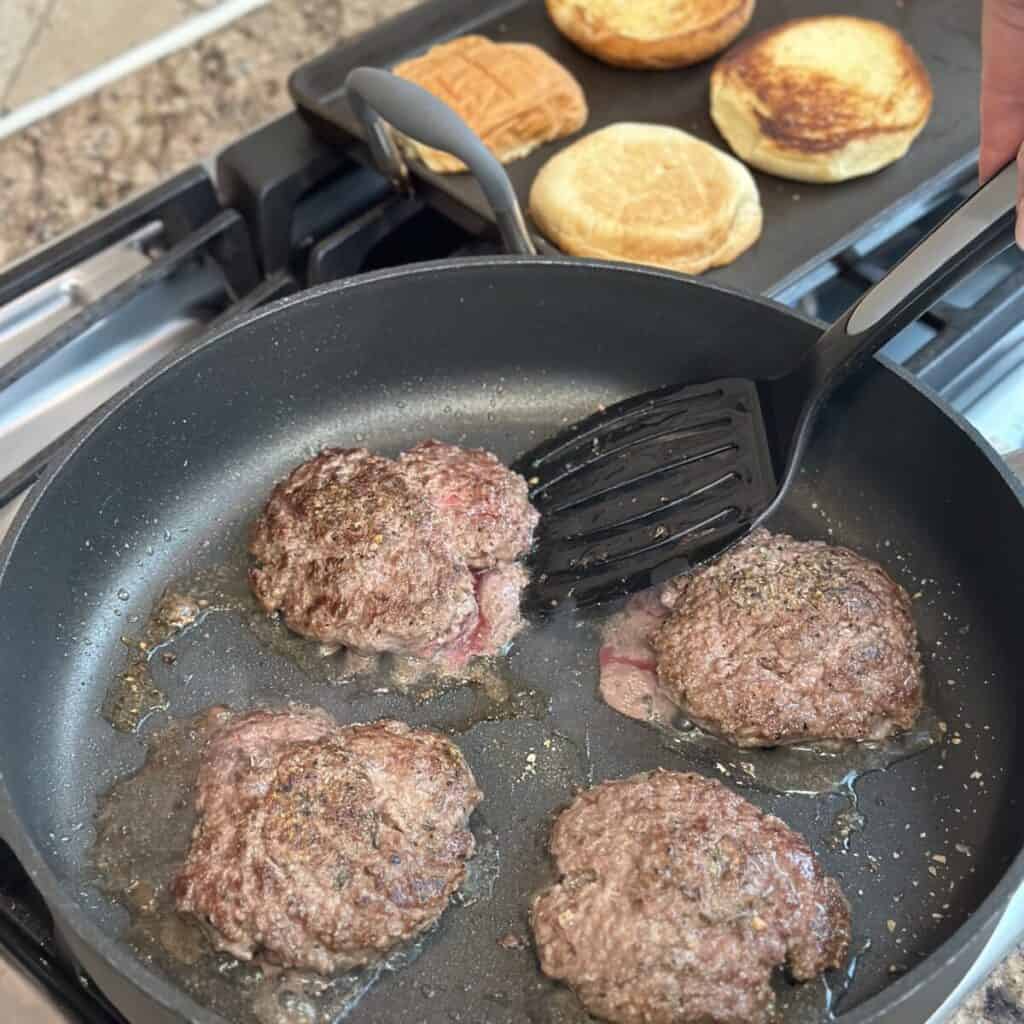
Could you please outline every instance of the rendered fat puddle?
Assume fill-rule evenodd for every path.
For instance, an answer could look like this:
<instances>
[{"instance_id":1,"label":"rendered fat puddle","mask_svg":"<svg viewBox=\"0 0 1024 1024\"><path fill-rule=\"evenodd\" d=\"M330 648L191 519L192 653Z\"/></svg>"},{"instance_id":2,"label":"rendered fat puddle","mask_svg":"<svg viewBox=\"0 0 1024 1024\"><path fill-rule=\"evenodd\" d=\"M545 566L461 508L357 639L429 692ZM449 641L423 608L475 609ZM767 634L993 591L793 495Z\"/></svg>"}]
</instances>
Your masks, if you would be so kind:
<instances>
[{"instance_id":1,"label":"rendered fat puddle","mask_svg":"<svg viewBox=\"0 0 1024 1024\"><path fill-rule=\"evenodd\" d=\"M937 746L942 740L944 726L933 709L925 704L913 729L881 742L853 742L836 745L834 749L813 745L800 745L739 749L693 725L680 716L670 725L647 723L660 734L662 744L673 751L685 752L714 772L724 775L741 785L753 785L785 795L814 796L829 794L853 795L856 781L868 773L885 770L900 762Z\"/></svg>"},{"instance_id":2,"label":"rendered fat puddle","mask_svg":"<svg viewBox=\"0 0 1024 1024\"><path fill-rule=\"evenodd\" d=\"M336 646L322 645L291 632L277 616L271 616L258 606L249 590L243 566L228 563L200 570L169 583L138 631L120 637L127 652L127 666L110 682L103 705L102 715L118 732L137 732L151 715L169 709L173 684L156 685L153 668L158 661L174 670L177 642L204 626L212 616L227 615L240 619L262 648L290 661L311 681L343 686L349 698L396 692L421 703L446 691L469 684L481 694L468 716L445 731L463 733L479 721L493 721L528 716L540 719L547 713L547 698L508 676L506 661L501 655L473 657L467 665L453 671L424 660L383 655L361 655Z\"/></svg>"},{"instance_id":3,"label":"rendered fat puddle","mask_svg":"<svg viewBox=\"0 0 1024 1024\"><path fill-rule=\"evenodd\" d=\"M842 797L843 804L834 817L826 843L843 852L848 852L851 837L865 829L866 819L860 808L856 787L859 781L870 773L887 770L903 761L940 747L947 728L932 706L925 703L912 729L880 742L848 742L831 746L803 745L740 749L701 729L678 714L670 724L648 720L643 723L655 732L664 747L687 758L702 774L723 776L739 788L758 788L787 796L810 798L832 795Z\"/></svg>"}]
</instances>

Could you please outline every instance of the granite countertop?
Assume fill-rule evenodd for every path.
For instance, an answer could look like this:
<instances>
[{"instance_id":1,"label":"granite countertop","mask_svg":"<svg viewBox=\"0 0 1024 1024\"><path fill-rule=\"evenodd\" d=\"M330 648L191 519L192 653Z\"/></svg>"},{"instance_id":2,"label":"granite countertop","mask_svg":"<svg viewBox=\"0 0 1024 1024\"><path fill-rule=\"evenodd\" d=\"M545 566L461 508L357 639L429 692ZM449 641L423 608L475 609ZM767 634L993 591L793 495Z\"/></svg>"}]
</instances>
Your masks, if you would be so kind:
<instances>
[{"instance_id":1,"label":"granite countertop","mask_svg":"<svg viewBox=\"0 0 1024 1024\"><path fill-rule=\"evenodd\" d=\"M419 0L275 0L271 4L182 50L121 80L9 138L0 141L0 180L4 201L0 208L0 268L216 151L246 132L291 108L285 79L297 64L413 5ZM1007 1024L1024 1021L1024 948L1009 957L956 1015L953 1024ZM0 961L0 990L5 971Z\"/></svg>"},{"instance_id":2,"label":"granite countertop","mask_svg":"<svg viewBox=\"0 0 1024 1024\"><path fill-rule=\"evenodd\" d=\"M1024 947L1020 947L990 975L985 984L968 999L952 1020L951 1024L1020 1024L1024 1019Z\"/></svg>"},{"instance_id":3,"label":"granite countertop","mask_svg":"<svg viewBox=\"0 0 1024 1024\"><path fill-rule=\"evenodd\" d=\"M288 73L304 61L412 6L419 0L276 0L189 47L130 75L14 135L0 141L0 268L213 153L247 132L292 108L286 85Z\"/></svg>"}]
</instances>

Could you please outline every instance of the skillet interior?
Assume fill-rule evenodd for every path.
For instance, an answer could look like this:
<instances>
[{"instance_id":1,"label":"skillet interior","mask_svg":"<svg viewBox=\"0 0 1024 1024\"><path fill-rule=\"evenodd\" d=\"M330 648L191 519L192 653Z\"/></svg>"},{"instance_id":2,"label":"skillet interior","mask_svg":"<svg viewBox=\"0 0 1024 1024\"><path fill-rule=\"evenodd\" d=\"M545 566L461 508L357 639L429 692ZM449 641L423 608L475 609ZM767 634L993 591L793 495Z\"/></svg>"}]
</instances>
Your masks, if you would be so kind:
<instances>
[{"instance_id":1,"label":"skillet interior","mask_svg":"<svg viewBox=\"0 0 1024 1024\"><path fill-rule=\"evenodd\" d=\"M142 759L142 741L114 733L97 714L107 685L126 660L119 639L131 614L145 615L167 581L205 564L235 563L248 522L275 478L323 444L360 444L390 453L427 435L489 447L507 459L593 406L678 379L768 372L814 341L817 329L781 310L662 274L527 261L480 262L433 272L421 268L327 289L268 310L159 375L98 427L47 483L9 548L0 586L0 647L6 654L0 705L0 767L15 808L42 856L16 842L53 906L60 890L70 918L139 982L146 977L117 937L125 918L81 880L96 794ZM914 594L933 703L962 741L862 779L857 788L868 823L845 855L824 845L842 801L747 793L805 834L852 899L856 936L872 941L840 1010L853 1021L883 1013L877 994L939 947L977 910L1021 848L1024 822L1014 804L1013 783L1024 767L1016 728L1016 668L1024 662L1024 633L1018 624L1024 564L1019 499L970 437L897 374L873 365L836 400L811 446L799 487L773 525L803 535L841 541L879 560ZM501 950L496 939L510 929L525 933L526 893L546 878L544 844L550 813L566 803L577 786L654 767L689 768L687 756L665 750L647 728L617 716L595 698L596 651L590 627L566 620L525 636L511 660L512 675L551 697L550 717L480 724L459 738L486 794L482 815L500 839L502 866L492 899L450 912L418 961L370 992L352 1018L357 1021L550 1020L532 953ZM396 715L417 723L445 724L465 715L468 690L420 705L395 696L350 699L344 689L313 681L226 616L185 645L173 670L162 672L176 716L219 702L239 707L292 699L325 706L344 721ZM523 772L530 751L538 753L536 775ZM213 1019L182 1001L192 1019Z\"/></svg>"}]
</instances>

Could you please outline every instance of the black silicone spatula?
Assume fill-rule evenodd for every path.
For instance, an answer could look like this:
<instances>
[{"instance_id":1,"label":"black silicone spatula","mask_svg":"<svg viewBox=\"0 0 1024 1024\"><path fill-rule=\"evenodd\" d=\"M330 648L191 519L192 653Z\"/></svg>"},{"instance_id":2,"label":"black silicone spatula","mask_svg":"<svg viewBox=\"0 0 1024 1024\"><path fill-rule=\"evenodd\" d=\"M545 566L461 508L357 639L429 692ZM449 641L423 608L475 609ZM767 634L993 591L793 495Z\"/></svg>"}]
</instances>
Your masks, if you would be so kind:
<instances>
[{"instance_id":1,"label":"black silicone spatula","mask_svg":"<svg viewBox=\"0 0 1024 1024\"><path fill-rule=\"evenodd\" d=\"M843 380L957 281L1011 245L1017 191L1015 166L1010 164L966 200L824 332L802 361L778 378L690 381L619 403L575 425L521 458L514 467L528 479L532 498L542 514L525 603L536 611L571 601L581 607L643 589L712 559L740 540L770 514L792 484L817 413ZM401 183L402 159L378 114L409 136L457 155L470 167L496 212L498 223L512 251L529 252L532 247L517 200L502 167L454 112L423 89L376 69L356 69L347 79L350 98L367 123L368 136L382 166Z\"/></svg>"},{"instance_id":2,"label":"black silicone spatula","mask_svg":"<svg viewBox=\"0 0 1024 1024\"><path fill-rule=\"evenodd\" d=\"M770 380L732 379L687 383L618 403L573 426L519 459L515 468L529 479L532 499L543 515L532 559L533 579L529 600L536 607L550 607L572 598L580 607L639 590L713 559L756 527L781 500L792 483L817 414L830 395L853 370L923 312L956 281L1012 244L1017 172L1011 164L973 194L825 332L804 359L783 376Z\"/></svg>"}]
</instances>

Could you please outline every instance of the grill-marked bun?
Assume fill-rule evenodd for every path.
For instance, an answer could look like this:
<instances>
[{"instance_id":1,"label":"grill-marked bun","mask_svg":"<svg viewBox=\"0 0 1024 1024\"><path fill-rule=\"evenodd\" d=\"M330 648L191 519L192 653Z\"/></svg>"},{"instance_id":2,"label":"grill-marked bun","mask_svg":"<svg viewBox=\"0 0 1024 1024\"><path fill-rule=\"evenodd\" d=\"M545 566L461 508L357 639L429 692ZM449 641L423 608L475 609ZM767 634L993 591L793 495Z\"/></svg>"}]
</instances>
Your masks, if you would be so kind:
<instances>
[{"instance_id":1,"label":"grill-marked bun","mask_svg":"<svg viewBox=\"0 0 1024 1024\"><path fill-rule=\"evenodd\" d=\"M758 191L750 173L739 161L681 130L663 125L618 123L584 137L551 158L540 171L530 192L530 212L543 233L562 250L570 254L654 265L693 274L730 263L758 239L763 221Z\"/></svg>"},{"instance_id":2,"label":"grill-marked bun","mask_svg":"<svg viewBox=\"0 0 1024 1024\"><path fill-rule=\"evenodd\" d=\"M584 93L575 78L559 63L533 44L497 43L478 35L469 35L433 47L426 54L394 66L394 72L428 90L455 110L504 164L523 157L542 143L576 132L586 123L588 112ZM399 135L402 146L439 174L466 170L464 163L451 155Z\"/></svg>"},{"instance_id":3,"label":"grill-marked bun","mask_svg":"<svg viewBox=\"0 0 1024 1024\"><path fill-rule=\"evenodd\" d=\"M740 34L751 20L756 0L546 0L549 14L558 29L582 50L610 64L634 68L678 68L700 62L720 52Z\"/></svg>"},{"instance_id":4,"label":"grill-marked bun","mask_svg":"<svg viewBox=\"0 0 1024 1024\"><path fill-rule=\"evenodd\" d=\"M902 157L928 120L932 104L932 90L928 73L910 45L894 29L875 21L843 16L827 16L795 20L751 38L729 52L716 64L711 77L711 116L735 153L750 165L779 176L810 182L837 182L874 172Z\"/></svg>"}]
</instances>

